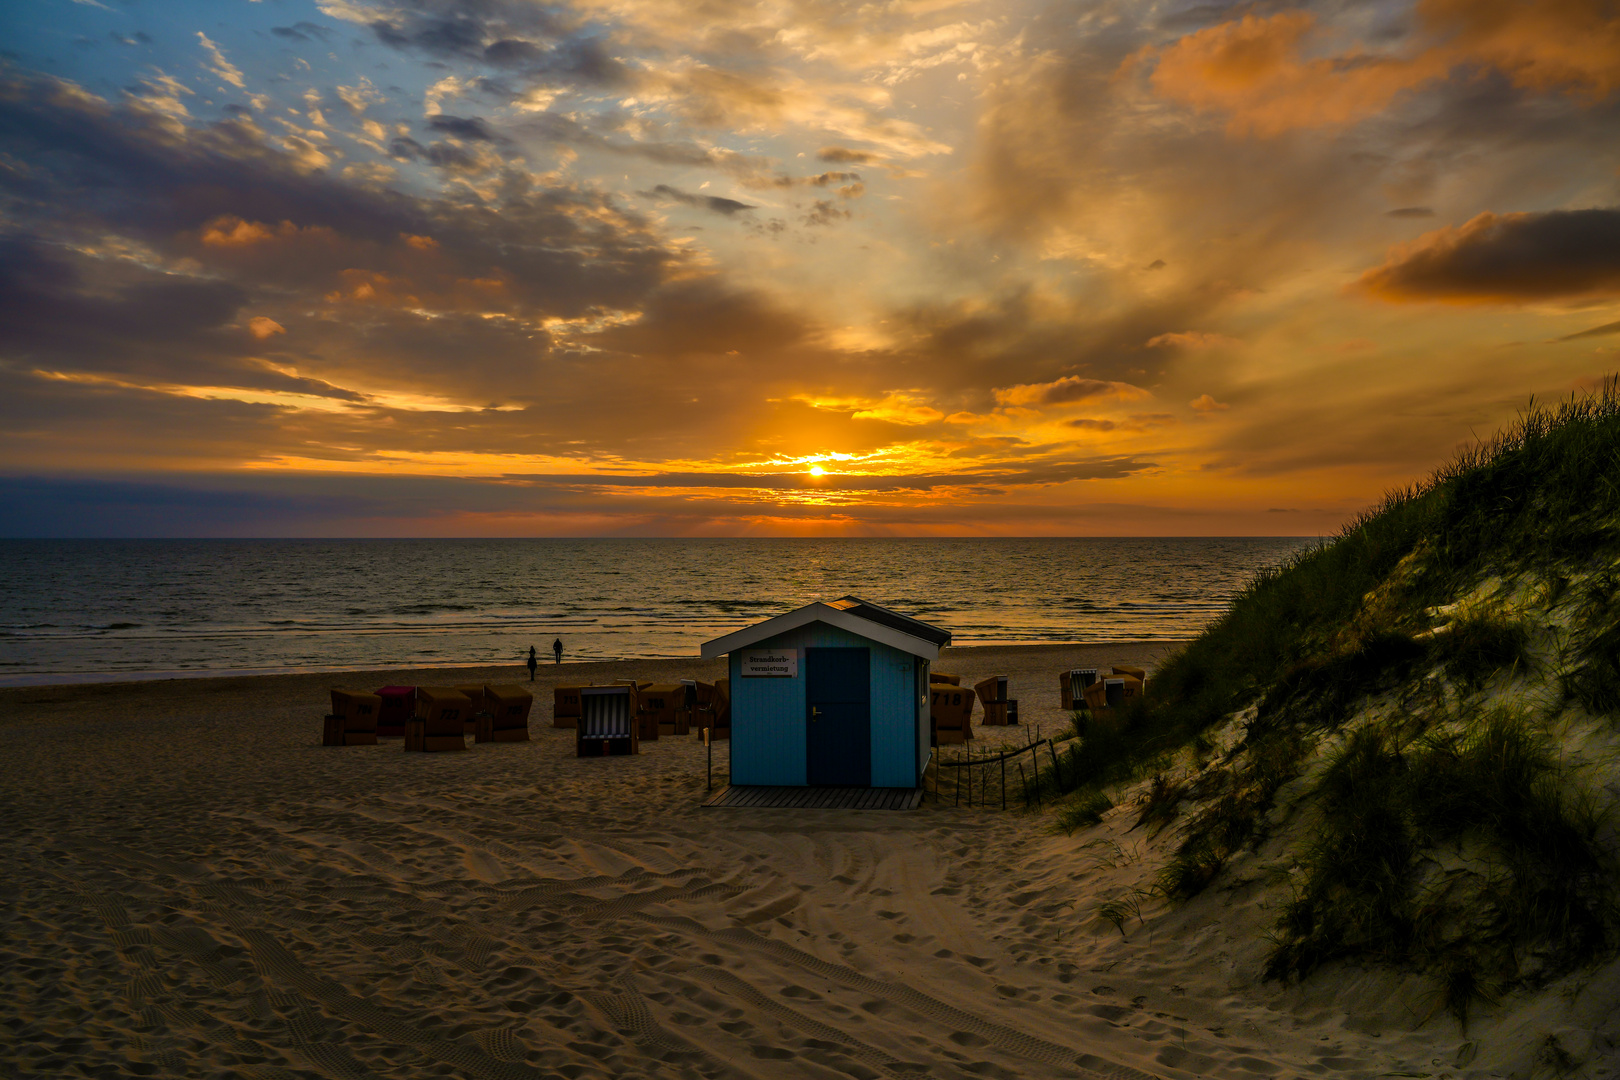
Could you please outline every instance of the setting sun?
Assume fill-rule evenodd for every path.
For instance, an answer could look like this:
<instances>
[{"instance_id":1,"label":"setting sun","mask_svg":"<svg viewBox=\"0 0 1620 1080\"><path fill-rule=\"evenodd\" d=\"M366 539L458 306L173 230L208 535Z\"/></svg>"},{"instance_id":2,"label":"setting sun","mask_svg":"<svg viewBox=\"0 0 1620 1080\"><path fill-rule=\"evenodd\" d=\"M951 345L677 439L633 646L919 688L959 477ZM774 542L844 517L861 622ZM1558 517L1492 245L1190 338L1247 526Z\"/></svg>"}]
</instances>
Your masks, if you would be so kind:
<instances>
[{"instance_id":1,"label":"setting sun","mask_svg":"<svg viewBox=\"0 0 1620 1080\"><path fill-rule=\"evenodd\" d=\"M814 476L821 476L825 475L826 471L820 464L810 466L809 473Z\"/></svg>"}]
</instances>

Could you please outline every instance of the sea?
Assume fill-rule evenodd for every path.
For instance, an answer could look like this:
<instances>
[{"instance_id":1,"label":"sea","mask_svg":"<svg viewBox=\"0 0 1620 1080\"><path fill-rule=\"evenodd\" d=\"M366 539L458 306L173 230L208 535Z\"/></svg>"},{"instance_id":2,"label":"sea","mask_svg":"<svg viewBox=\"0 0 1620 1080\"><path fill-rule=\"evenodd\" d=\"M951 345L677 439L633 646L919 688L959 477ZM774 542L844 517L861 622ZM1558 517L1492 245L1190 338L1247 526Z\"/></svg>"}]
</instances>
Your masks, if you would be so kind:
<instances>
[{"instance_id":1,"label":"sea","mask_svg":"<svg viewBox=\"0 0 1620 1080\"><path fill-rule=\"evenodd\" d=\"M533 644L545 658L560 638L565 661L696 656L702 642L808 603L852 594L948 629L958 645L1190 639L1221 615L1253 576L1317 542L1312 538L837 539L147 540L0 541L0 686L197 675L520 663Z\"/></svg>"}]
</instances>

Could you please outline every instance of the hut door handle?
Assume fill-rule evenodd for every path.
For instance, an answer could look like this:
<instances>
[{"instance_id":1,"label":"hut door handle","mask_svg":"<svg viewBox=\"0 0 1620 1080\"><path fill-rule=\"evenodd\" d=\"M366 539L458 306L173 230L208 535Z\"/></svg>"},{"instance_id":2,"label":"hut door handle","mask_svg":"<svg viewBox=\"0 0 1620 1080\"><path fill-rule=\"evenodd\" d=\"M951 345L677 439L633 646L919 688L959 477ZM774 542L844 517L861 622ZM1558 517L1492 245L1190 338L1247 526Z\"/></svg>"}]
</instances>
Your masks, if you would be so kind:
<instances>
[{"instance_id":1,"label":"hut door handle","mask_svg":"<svg viewBox=\"0 0 1620 1080\"><path fill-rule=\"evenodd\" d=\"M821 715L819 708L813 707L811 709L811 716L812 720Z\"/></svg>"}]
</instances>

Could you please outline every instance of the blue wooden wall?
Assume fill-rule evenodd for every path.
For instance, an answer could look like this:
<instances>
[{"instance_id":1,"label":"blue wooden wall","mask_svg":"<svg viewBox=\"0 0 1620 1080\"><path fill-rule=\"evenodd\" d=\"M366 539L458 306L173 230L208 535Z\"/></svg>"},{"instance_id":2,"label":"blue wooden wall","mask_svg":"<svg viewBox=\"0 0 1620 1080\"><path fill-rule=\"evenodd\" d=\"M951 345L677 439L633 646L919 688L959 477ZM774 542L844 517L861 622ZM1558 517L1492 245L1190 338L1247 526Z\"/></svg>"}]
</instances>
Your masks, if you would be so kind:
<instances>
[{"instance_id":1,"label":"blue wooden wall","mask_svg":"<svg viewBox=\"0 0 1620 1080\"><path fill-rule=\"evenodd\" d=\"M729 663L732 716L731 743L731 782L740 785L800 786L807 784L807 716L803 649L821 647L862 647L871 649L871 784L875 787L916 787L930 749L926 686L927 661L840 628L817 622L754 644L747 650L755 652L791 648L800 650L798 678L741 678L741 651L730 654ZM919 664L924 682L918 682Z\"/></svg>"}]
</instances>

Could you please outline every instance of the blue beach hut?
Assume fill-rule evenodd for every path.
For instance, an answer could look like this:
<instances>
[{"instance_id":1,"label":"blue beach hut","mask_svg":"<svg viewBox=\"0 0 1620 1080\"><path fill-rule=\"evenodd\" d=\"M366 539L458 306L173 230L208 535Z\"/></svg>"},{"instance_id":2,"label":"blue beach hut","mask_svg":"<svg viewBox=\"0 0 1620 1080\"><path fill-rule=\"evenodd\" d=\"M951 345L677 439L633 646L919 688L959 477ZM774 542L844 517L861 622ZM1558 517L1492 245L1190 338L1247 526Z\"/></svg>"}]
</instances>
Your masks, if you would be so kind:
<instances>
[{"instance_id":1,"label":"blue beach hut","mask_svg":"<svg viewBox=\"0 0 1620 1080\"><path fill-rule=\"evenodd\" d=\"M929 667L952 638L950 632L852 596L829 603L817 602L704 643L701 656L708 660L729 654L731 706L731 781L732 785L833 787L918 788L929 756Z\"/></svg>"}]
</instances>

